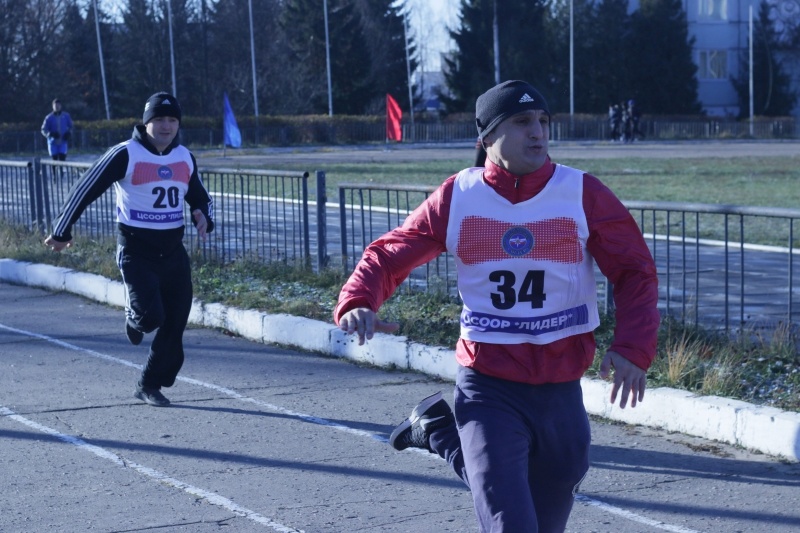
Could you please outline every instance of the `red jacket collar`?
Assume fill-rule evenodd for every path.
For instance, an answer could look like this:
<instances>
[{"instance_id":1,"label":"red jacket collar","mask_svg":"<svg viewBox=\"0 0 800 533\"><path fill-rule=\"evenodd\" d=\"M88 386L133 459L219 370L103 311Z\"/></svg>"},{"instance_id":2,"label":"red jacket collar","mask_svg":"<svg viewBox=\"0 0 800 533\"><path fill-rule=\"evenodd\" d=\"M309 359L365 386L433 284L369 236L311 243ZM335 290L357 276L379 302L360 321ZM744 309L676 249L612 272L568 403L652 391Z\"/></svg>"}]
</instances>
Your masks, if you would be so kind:
<instances>
[{"instance_id":1,"label":"red jacket collar","mask_svg":"<svg viewBox=\"0 0 800 533\"><path fill-rule=\"evenodd\" d=\"M485 161L484 181L499 194L511 202L516 203L530 199L541 191L555 172L555 165L548 156L546 163L536 171L523 175L513 174L501 168L488 159Z\"/></svg>"}]
</instances>

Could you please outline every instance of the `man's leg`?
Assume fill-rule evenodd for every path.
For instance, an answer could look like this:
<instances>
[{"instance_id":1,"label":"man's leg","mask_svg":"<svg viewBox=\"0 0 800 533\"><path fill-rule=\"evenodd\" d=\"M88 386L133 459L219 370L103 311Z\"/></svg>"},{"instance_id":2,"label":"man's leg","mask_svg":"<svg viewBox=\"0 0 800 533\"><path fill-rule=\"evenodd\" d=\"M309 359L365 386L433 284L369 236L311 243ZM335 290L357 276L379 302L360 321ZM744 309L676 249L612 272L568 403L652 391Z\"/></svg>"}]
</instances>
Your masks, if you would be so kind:
<instances>
[{"instance_id":1,"label":"man's leg","mask_svg":"<svg viewBox=\"0 0 800 533\"><path fill-rule=\"evenodd\" d=\"M118 245L117 260L126 290L126 334L130 342L135 345L140 344L144 335L160 327L164 320L164 311L161 304L160 281L157 262L135 255L129 254L124 247ZM135 397L151 405L161 407L169 405L169 400L161 394L157 373L154 369L159 363L153 359L152 349L134 392Z\"/></svg>"},{"instance_id":2,"label":"man's leg","mask_svg":"<svg viewBox=\"0 0 800 533\"><path fill-rule=\"evenodd\" d=\"M161 387L169 387L173 385L184 361L183 336L191 309L192 299L192 284L189 257L181 245L174 253L161 264L159 275L159 288L163 311L163 318L152 342L148 362L143 373L143 381Z\"/></svg>"},{"instance_id":3,"label":"man's leg","mask_svg":"<svg viewBox=\"0 0 800 533\"><path fill-rule=\"evenodd\" d=\"M468 369L459 369L456 391L455 412L465 468L473 498L476 516L482 531L538 533L537 515L530 489L528 472L531 443L530 429L516 405L517 389L525 389L524 385L488 377Z\"/></svg>"},{"instance_id":4,"label":"man's leg","mask_svg":"<svg viewBox=\"0 0 800 533\"><path fill-rule=\"evenodd\" d=\"M389 445L398 450L403 450L407 448L418 448L434 453L447 460L458 476L469 486L465 472L458 431L452 411L440 392L424 398L412 411L411 415L395 428L389 438Z\"/></svg>"},{"instance_id":5,"label":"man's leg","mask_svg":"<svg viewBox=\"0 0 800 533\"><path fill-rule=\"evenodd\" d=\"M539 533L562 533L565 529L574 501L574 494L588 470L588 454L590 443L590 428L584 405L579 381L539 386L526 403L530 406L527 415L534 430L534 445L530 462L529 480L539 527Z\"/></svg>"}]
</instances>

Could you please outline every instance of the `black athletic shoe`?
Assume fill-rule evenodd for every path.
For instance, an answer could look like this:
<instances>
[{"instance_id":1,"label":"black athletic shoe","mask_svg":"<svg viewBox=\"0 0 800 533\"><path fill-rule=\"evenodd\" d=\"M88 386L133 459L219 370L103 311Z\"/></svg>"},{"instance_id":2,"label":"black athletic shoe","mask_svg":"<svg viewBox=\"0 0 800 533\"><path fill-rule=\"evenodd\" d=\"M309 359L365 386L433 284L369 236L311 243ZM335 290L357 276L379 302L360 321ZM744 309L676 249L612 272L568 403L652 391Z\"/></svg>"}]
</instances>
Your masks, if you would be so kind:
<instances>
[{"instance_id":1,"label":"black athletic shoe","mask_svg":"<svg viewBox=\"0 0 800 533\"><path fill-rule=\"evenodd\" d=\"M422 400L412 411L410 416L394 429L389 439L389 444L397 450L403 450L410 447L424 449L432 452L429 442L429 438L432 431L454 423L454 417L448 404L442 397L441 391Z\"/></svg>"},{"instance_id":2,"label":"black athletic shoe","mask_svg":"<svg viewBox=\"0 0 800 533\"><path fill-rule=\"evenodd\" d=\"M140 387L135 390L134 396L139 399L150 405L158 407L165 407L170 405L170 401L161 393L160 389L141 388Z\"/></svg>"},{"instance_id":3,"label":"black athletic shoe","mask_svg":"<svg viewBox=\"0 0 800 533\"><path fill-rule=\"evenodd\" d=\"M138 345L142 342L144 335L143 333L133 328L126 320L126 324L125 328L127 337L129 341L132 345Z\"/></svg>"}]
</instances>

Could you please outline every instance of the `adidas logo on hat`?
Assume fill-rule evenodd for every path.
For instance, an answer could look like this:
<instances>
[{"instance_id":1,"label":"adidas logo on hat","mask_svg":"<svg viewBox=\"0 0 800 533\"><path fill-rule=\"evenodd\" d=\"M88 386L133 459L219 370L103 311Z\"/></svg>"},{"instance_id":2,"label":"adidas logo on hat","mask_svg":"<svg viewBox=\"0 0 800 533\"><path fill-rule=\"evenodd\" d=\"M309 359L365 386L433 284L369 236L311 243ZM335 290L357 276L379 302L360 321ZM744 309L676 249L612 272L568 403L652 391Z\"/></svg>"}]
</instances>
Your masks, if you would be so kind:
<instances>
[{"instance_id":1,"label":"adidas logo on hat","mask_svg":"<svg viewBox=\"0 0 800 533\"><path fill-rule=\"evenodd\" d=\"M529 94L525 93L519 100L519 104L520 103L534 102L534 100Z\"/></svg>"},{"instance_id":2,"label":"adidas logo on hat","mask_svg":"<svg viewBox=\"0 0 800 533\"><path fill-rule=\"evenodd\" d=\"M181 121L181 109L177 99L175 96L165 92L159 92L151 96L147 101L144 108L143 119L143 124L146 124L153 119L159 117L173 117Z\"/></svg>"}]
</instances>

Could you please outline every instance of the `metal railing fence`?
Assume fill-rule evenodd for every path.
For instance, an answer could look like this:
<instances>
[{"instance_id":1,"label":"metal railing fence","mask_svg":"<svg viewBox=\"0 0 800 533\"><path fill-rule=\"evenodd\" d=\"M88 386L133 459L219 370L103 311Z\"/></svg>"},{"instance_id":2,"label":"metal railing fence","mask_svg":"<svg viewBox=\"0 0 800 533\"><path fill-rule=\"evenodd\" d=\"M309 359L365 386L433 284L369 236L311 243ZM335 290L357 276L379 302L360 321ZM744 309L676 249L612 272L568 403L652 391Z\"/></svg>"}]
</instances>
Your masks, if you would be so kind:
<instances>
[{"instance_id":1,"label":"metal railing fence","mask_svg":"<svg viewBox=\"0 0 800 533\"><path fill-rule=\"evenodd\" d=\"M800 323L800 289L796 281L800 237L795 232L800 210L777 208L689 203L625 201L637 221L658 265L661 310L685 323L739 332ZM188 249L197 249L206 258L226 263L242 258L264 261L302 261L319 269L329 264L328 248L340 248L336 254L346 275L350 273L370 242L400 225L437 187L346 183L339 184L337 207L326 206L324 172L316 173L316 200L310 199L306 172L207 169L200 172L215 202L217 229L206 242L200 242L190 223L186 238ZM86 164L34 160L29 162L0 161L0 218L44 232L48 230L72 185L87 168ZM456 272L453 257L446 253L413 271L406 284L408 289L441 290L456 294ZM116 236L113 193L109 190L83 214L74 232L95 239ZM608 297L609 286L598 271L598 292Z\"/></svg>"},{"instance_id":2,"label":"metal railing fence","mask_svg":"<svg viewBox=\"0 0 800 533\"><path fill-rule=\"evenodd\" d=\"M309 120L240 128L243 146L288 146L306 144L359 144L384 142L386 133L384 121L342 120L329 123ZM639 128L646 139L700 139L710 140L747 138L764 139L800 138L800 121L791 117L770 119L760 118L754 122L727 120L709 117L692 120L678 120L667 117L645 118L640 122ZM462 121L420 122L402 124L403 139L407 142L453 142L474 141L477 135L474 120ZM572 116L555 115L552 120L551 141L580 140L610 140L610 126L606 116ZM77 127L70 142L70 148L79 151L103 151L109 146L130 139L132 128L84 129ZM47 152L46 140L39 131L0 131L0 153L13 154L35 154ZM209 128L193 128L187 125L180 130L181 143L192 148L219 148L223 146L223 132L221 127Z\"/></svg>"},{"instance_id":3,"label":"metal railing fence","mask_svg":"<svg viewBox=\"0 0 800 533\"><path fill-rule=\"evenodd\" d=\"M340 183L338 187L339 205L339 227L341 243L341 262L345 275L349 274L355 267L365 248L378 237L402 224L406 217L434 191L437 187L420 185L396 186L392 185ZM415 269L404 283L408 289L420 288L440 290L454 294L456 287L456 275L453 259L447 252L435 259Z\"/></svg>"},{"instance_id":4,"label":"metal railing fence","mask_svg":"<svg viewBox=\"0 0 800 533\"><path fill-rule=\"evenodd\" d=\"M214 169L201 170L202 179L214 201L216 229L210 234L205 242L199 241L195 231L188 232L189 248L202 247L205 258L226 263L242 258L263 262L284 261L311 263L311 247L308 180L309 173L293 171Z\"/></svg>"},{"instance_id":5,"label":"metal railing fence","mask_svg":"<svg viewBox=\"0 0 800 533\"><path fill-rule=\"evenodd\" d=\"M663 312L687 324L699 325L732 332L754 331L761 328L773 329L780 324L800 324L800 288L795 280L798 273L795 257L800 251L800 237L795 234L796 223L800 220L800 210L730 205L624 201L637 221L657 264L659 280L660 306ZM407 186L344 183L339 185L339 199L342 266L346 274L352 271L365 246L386 232L400 225L408 214L432 193L435 187ZM452 256L445 253L434 261L415 270L409 281L409 287L421 286L431 279L438 290L444 288L455 295L456 269ZM596 268L596 276L601 304L606 310L612 307L611 288L603 275Z\"/></svg>"},{"instance_id":6,"label":"metal railing fence","mask_svg":"<svg viewBox=\"0 0 800 533\"><path fill-rule=\"evenodd\" d=\"M659 270L661 300L666 313L696 325L711 325L722 330L740 332L800 323L800 289L796 281L798 262L795 257L800 253L800 237L794 232L800 217L800 209L711 204L629 201L624 203L634 215L647 239Z\"/></svg>"},{"instance_id":7,"label":"metal railing fence","mask_svg":"<svg viewBox=\"0 0 800 533\"><path fill-rule=\"evenodd\" d=\"M216 229L202 242L193 227L187 205L185 214L187 230L185 240L187 248L200 251L204 259L226 263L242 258L266 262L275 261L302 262L311 266L312 253L311 217L309 211L308 173L292 171L210 169L201 171L201 177L214 202ZM43 233L49 232L73 185L90 166L89 164L34 159L29 162L0 161L0 217ZM110 188L86 209L73 228L73 235L99 240L116 238L115 192ZM318 257L317 264L327 261L327 257ZM324 199L324 176L321 191Z\"/></svg>"}]
</instances>

